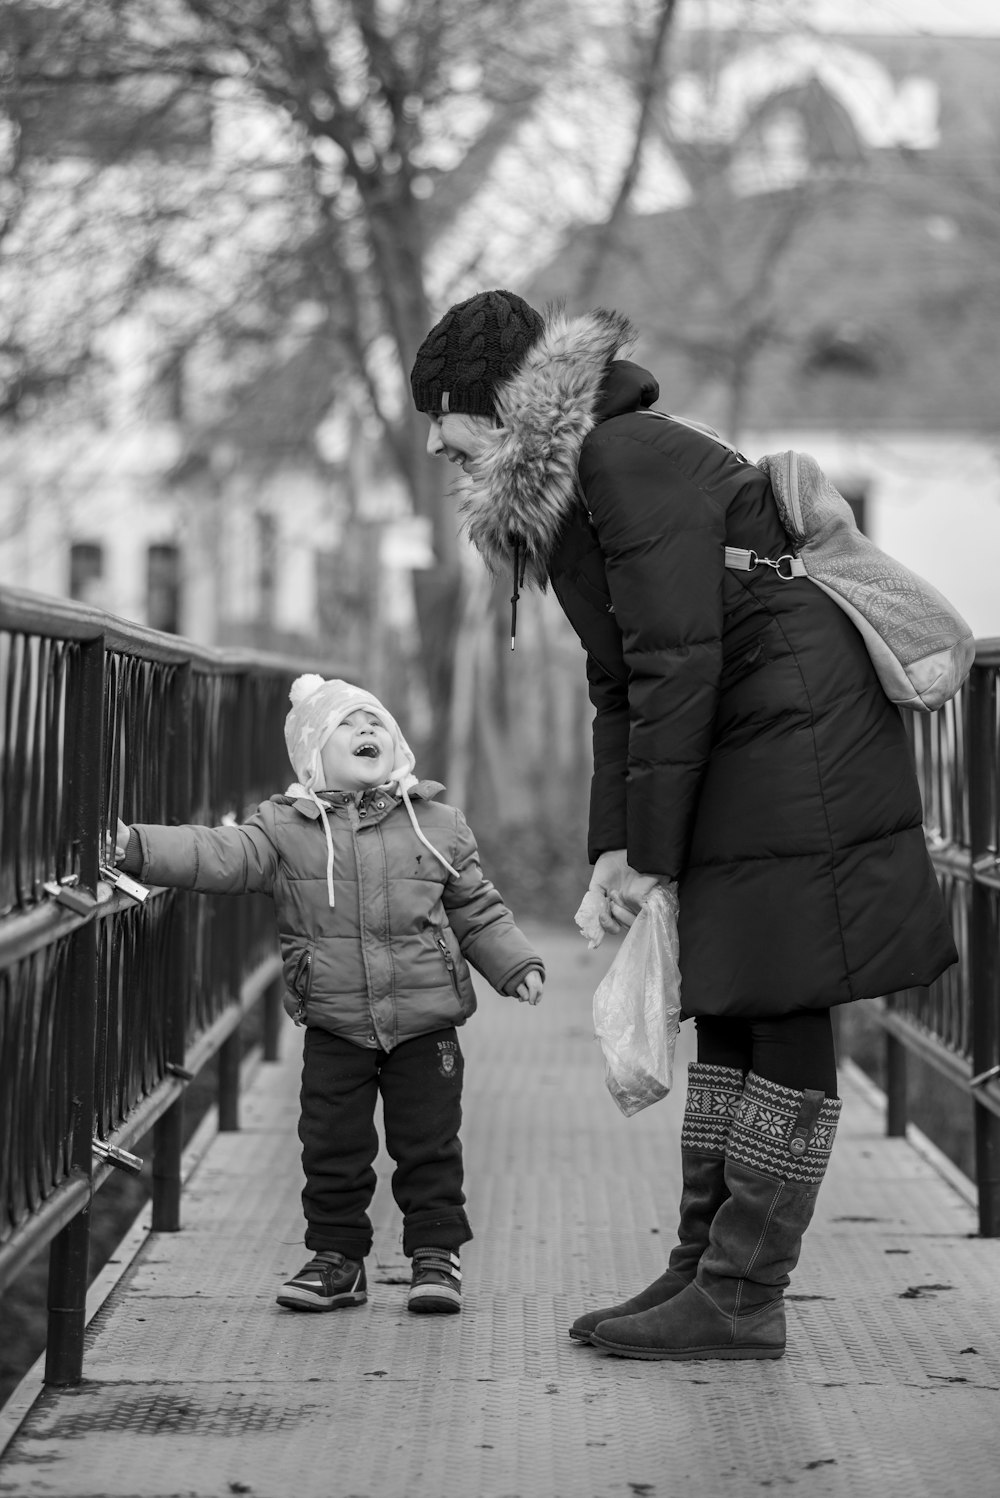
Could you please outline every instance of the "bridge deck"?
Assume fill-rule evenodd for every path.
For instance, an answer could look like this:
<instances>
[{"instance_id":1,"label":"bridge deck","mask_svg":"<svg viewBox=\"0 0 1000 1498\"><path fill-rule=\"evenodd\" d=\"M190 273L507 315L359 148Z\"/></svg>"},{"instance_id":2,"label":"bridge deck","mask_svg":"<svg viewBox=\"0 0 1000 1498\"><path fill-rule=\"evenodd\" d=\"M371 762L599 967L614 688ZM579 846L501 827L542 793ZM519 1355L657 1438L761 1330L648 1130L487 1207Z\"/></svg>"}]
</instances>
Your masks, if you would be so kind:
<instances>
[{"instance_id":1,"label":"bridge deck","mask_svg":"<svg viewBox=\"0 0 1000 1498\"><path fill-rule=\"evenodd\" d=\"M41 1391L35 1370L5 1410L9 1444L0 1463L0 1495L254 1495L258 1498L670 1498L715 1498L791 1488L812 1498L959 1498L995 1492L1000 1461L1000 1242L977 1239L974 1211L958 1185L906 1141L886 1139L875 1097L853 1067L843 1069L844 1114L834 1158L789 1299L789 1350L781 1362L672 1364L621 1361L571 1343L565 1331L575 1315L655 1277L673 1238L678 1187L678 1137L690 1036L682 1036L675 1094L628 1121L607 1097L589 1019L590 995L610 953L588 954L574 934L539 932L550 966L550 985L537 1011L483 992L480 1012L462 1034L467 1063L465 1138L469 1208L477 1239L464 1250L465 1306L461 1317L415 1318L403 1309L408 1274L382 1156L368 1307L330 1315L300 1316L275 1307L276 1287L303 1263L297 1137L298 1032L285 1031L283 1061L260 1068L243 1104L243 1131L214 1138L185 1191L185 1231L174 1235L132 1234L137 1250L89 1326L84 1384L70 1392Z\"/></svg>"}]
</instances>

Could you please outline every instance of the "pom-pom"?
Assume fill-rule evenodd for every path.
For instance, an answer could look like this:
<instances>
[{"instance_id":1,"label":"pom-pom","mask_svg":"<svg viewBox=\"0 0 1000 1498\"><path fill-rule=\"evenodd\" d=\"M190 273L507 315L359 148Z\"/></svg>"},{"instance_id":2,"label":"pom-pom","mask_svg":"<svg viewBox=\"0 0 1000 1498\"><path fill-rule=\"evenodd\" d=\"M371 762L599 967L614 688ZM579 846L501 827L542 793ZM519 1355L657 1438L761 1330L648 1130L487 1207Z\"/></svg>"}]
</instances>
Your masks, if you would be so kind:
<instances>
[{"instance_id":1,"label":"pom-pom","mask_svg":"<svg viewBox=\"0 0 1000 1498\"><path fill-rule=\"evenodd\" d=\"M300 675L292 684L289 694L289 698L293 706L297 706L324 684L323 678L316 673Z\"/></svg>"}]
</instances>

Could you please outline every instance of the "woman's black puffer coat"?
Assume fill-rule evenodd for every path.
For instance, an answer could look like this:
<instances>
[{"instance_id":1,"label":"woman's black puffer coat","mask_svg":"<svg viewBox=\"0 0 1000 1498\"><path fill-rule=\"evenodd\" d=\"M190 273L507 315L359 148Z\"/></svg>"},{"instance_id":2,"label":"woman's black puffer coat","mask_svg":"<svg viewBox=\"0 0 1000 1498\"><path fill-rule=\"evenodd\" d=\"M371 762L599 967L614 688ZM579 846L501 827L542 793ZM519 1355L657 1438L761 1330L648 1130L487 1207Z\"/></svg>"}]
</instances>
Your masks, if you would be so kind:
<instances>
[{"instance_id":1,"label":"woman's black puffer coat","mask_svg":"<svg viewBox=\"0 0 1000 1498\"><path fill-rule=\"evenodd\" d=\"M508 563L512 537L528 550L532 578L551 585L586 650L591 699L596 710L589 846L592 861L603 851L624 847L634 870L679 879L682 1003L686 1013L758 1017L832 1005L928 983L958 958L923 834L921 802L903 722L878 682L861 636L834 602L805 577L782 581L771 568L736 573L723 565L726 544L775 558L789 549L766 475L711 436L648 410L659 390L649 373L614 357L631 330L613 313L555 318L497 401L503 428L472 470L465 499L470 536L493 567Z\"/></svg>"}]
</instances>

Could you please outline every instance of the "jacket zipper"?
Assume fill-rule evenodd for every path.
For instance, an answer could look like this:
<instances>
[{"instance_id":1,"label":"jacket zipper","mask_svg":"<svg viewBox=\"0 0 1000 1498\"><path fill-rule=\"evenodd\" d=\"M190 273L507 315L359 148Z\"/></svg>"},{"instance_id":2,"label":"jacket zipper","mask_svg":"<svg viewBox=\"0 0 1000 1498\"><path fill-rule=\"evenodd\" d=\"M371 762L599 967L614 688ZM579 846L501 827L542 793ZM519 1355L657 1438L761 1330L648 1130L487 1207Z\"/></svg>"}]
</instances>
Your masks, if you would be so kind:
<instances>
[{"instance_id":1,"label":"jacket zipper","mask_svg":"<svg viewBox=\"0 0 1000 1498\"><path fill-rule=\"evenodd\" d=\"M307 950L300 959L296 968L293 990L298 1000L298 1011L296 1017L304 1019L306 1015L306 1009L311 983L311 962L312 954Z\"/></svg>"},{"instance_id":2,"label":"jacket zipper","mask_svg":"<svg viewBox=\"0 0 1000 1498\"><path fill-rule=\"evenodd\" d=\"M443 936L436 936L435 941L443 955L454 988L458 993L458 984L455 963Z\"/></svg>"}]
</instances>

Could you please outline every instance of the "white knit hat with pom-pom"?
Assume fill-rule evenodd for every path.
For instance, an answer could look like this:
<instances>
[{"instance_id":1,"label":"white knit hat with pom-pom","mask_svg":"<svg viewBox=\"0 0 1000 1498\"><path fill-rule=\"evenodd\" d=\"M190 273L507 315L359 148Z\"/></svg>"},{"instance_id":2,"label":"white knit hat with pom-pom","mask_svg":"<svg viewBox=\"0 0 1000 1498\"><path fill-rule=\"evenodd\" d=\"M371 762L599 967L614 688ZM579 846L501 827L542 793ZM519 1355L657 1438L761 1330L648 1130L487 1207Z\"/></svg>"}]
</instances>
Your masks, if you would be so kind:
<instances>
[{"instance_id":1,"label":"white knit hat with pom-pom","mask_svg":"<svg viewBox=\"0 0 1000 1498\"><path fill-rule=\"evenodd\" d=\"M414 773L415 758L394 718L370 692L341 680L325 680L316 674L306 674L294 680L289 693L292 706L285 723L285 737L289 756L299 783L288 788L288 794L294 797L305 796L319 807L327 844L327 884L329 906L335 907L334 864L334 845L328 812L316 791L339 788L323 786L321 750L332 731L356 710L365 710L378 717L390 734L395 750L392 770L384 783L400 796L416 836L454 878L460 878L459 872L427 838L420 826L408 793L417 781Z\"/></svg>"},{"instance_id":2,"label":"white knit hat with pom-pom","mask_svg":"<svg viewBox=\"0 0 1000 1498\"><path fill-rule=\"evenodd\" d=\"M292 683L289 695L292 706L285 723L285 739L289 757L299 783L308 791L324 789L321 756L322 747L334 729L356 710L365 710L378 717L390 734L395 747L393 768L385 783L407 788L414 783L415 758L394 718L370 692L342 680L325 680L317 674L305 674Z\"/></svg>"}]
</instances>

